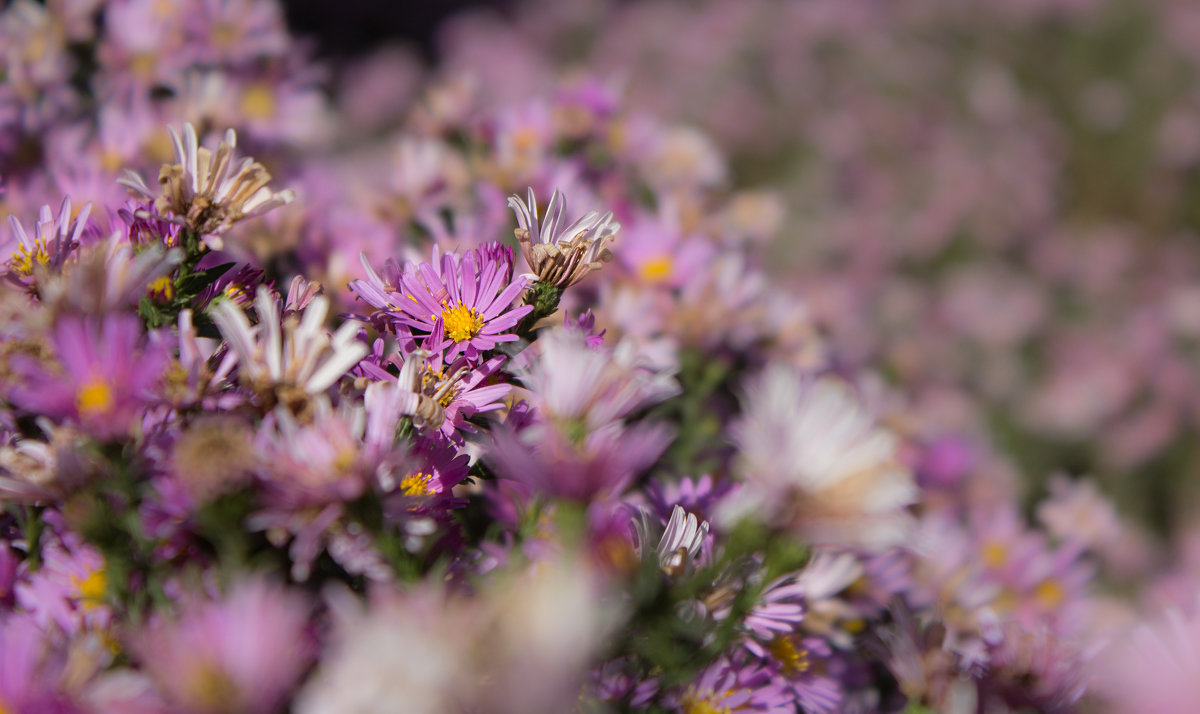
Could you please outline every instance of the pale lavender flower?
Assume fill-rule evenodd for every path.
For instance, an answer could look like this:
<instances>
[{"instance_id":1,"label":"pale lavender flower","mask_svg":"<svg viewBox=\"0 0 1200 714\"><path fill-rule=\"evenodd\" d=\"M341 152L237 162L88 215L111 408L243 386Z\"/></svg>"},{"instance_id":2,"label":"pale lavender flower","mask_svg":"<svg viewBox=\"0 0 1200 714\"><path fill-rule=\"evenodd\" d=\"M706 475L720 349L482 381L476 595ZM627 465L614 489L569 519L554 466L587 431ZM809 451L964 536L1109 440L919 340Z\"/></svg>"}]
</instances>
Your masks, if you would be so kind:
<instances>
[{"instance_id":1,"label":"pale lavender flower","mask_svg":"<svg viewBox=\"0 0 1200 714\"><path fill-rule=\"evenodd\" d=\"M654 462L670 442L670 433L663 424L625 424L623 419L639 409L677 394L678 385L669 373L642 369L634 363L633 356L624 348L612 353L591 349L582 335L568 330L548 330L537 340L542 354L534 364L515 370L528 392L536 420L518 431L505 427L494 431L493 448L487 456L505 477L524 482L542 491L581 500L597 495L619 493L634 475Z\"/></svg>"},{"instance_id":2,"label":"pale lavender flower","mask_svg":"<svg viewBox=\"0 0 1200 714\"><path fill-rule=\"evenodd\" d=\"M198 714L269 714L279 708L311 659L311 646L305 639L310 607L303 596L262 580L244 580L234 584L227 596L214 600L185 600L177 617L157 619L134 638L134 648L139 660L169 699L184 710Z\"/></svg>"},{"instance_id":3,"label":"pale lavender flower","mask_svg":"<svg viewBox=\"0 0 1200 714\"><path fill-rule=\"evenodd\" d=\"M684 573L700 554L708 536L709 524L705 521L701 521L693 514L685 512L682 507L676 505L658 544L655 553L661 569L670 575L678 575Z\"/></svg>"}]
</instances>

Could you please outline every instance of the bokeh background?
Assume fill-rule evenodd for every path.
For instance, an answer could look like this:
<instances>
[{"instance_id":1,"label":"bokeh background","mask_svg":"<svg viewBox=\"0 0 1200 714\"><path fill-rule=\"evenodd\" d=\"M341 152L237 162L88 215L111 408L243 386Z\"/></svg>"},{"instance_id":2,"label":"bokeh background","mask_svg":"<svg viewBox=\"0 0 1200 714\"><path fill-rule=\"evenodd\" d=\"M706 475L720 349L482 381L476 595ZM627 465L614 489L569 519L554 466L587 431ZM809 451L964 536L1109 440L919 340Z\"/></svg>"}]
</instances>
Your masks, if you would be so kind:
<instances>
[{"instance_id":1,"label":"bokeh background","mask_svg":"<svg viewBox=\"0 0 1200 714\"><path fill-rule=\"evenodd\" d=\"M1036 499L1054 473L1096 479L1147 537L1163 540L1187 530L1196 508L1200 271L1196 230L1200 225L1200 6L1186 0L829 1L613 2L582 1L418 4L290 2L287 19L335 69L339 91L356 92L372 77L412 78L411 93L384 91L397 108L418 95L421 72L472 76L488 104L551 95L573 74L605 77L631 108L681 123L672 151L680 173L704 163L712 181L747 190L745 208L768 224L772 270L797 287L846 366L876 370L911 399L909 428L930 434L958 433L968 454Z\"/></svg>"}]
</instances>

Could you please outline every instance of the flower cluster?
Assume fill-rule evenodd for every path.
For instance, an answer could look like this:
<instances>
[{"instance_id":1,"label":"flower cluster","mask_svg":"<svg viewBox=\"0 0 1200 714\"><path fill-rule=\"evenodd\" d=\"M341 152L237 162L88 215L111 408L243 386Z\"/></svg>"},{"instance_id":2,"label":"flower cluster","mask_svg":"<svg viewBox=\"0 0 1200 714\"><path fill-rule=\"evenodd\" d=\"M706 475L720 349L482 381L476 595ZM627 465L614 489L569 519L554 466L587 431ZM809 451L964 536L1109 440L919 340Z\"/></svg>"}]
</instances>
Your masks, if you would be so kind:
<instances>
[{"instance_id":1,"label":"flower cluster","mask_svg":"<svg viewBox=\"0 0 1200 714\"><path fill-rule=\"evenodd\" d=\"M1062 471L1146 463L1165 473L1195 452L1151 449L1179 435L1193 381L1173 340L1198 336L1192 267L1165 238L1150 252L1171 269L1161 292L1120 285L1138 300L1104 299L1102 287L1130 273L1127 235L1082 244L1093 258L1069 259L1094 195L1080 187L1078 212L1055 216L1054 116L1037 117L1016 81L1029 73L986 43L961 62L964 17L951 0L880 7L871 0L521 4L508 21L469 15L450 23L436 73L402 51L386 50L335 70L319 65L289 33L277 0L17 0L0 11L0 278L0 713L143 714L666 712L908 713L1190 710L1196 663L1195 535L1178 534L1181 556L1144 596L1173 613L1126 634L1135 609L1106 591L1147 574L1148 536L1091 481ZM1071 19L1108 32L1089 2L984 3L1004 38ZM610 28L571 50L595 74L559 73L554 53L589 24ZM1130 419L1132 434L1074 444L1071 461L1046 444ZM1128 330L1097 343L1094 313L1116 305ZM1121 104L1102 86L1086 102L1117 123ZM1153 0L1151 14L1185 17L1175 0ZM766 176L791 197L754 186Z\"/></svg>"}]
</instances>

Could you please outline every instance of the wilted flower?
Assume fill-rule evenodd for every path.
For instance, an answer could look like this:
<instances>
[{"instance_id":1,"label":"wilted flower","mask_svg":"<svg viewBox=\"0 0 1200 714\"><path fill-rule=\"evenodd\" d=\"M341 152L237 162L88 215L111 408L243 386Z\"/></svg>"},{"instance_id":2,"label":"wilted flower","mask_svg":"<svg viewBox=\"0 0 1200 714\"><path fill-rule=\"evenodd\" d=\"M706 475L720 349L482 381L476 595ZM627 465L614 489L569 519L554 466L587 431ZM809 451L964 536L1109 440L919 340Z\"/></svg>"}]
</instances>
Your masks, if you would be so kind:
<instances>
[{"instance_id":1,"label":"wilted flower","mask_svg":"<svg viewBox=\"0 0 1200 714\"><path fill-rule=\"evenodd\" d=\"M267 185L272 178L262 164L248 157L235 163L233 153L236 143L236 133L229 129L215 151L199 146L196 131L191 123L186 123L182 142L172 126L169 130L175 154L175 163L162 166L158 181L162 188L161 194L156 195L138 174L128 171L119 182L144 198L154 200L154 208L159 216L180 224L200 236L218 236L243 219L260 215L294 200L294 194L290 189L275 193ZM220 239L209 239L213 248L220 248Z\"/></svg>"},{"instance_id":2,"label":"wilted flower","mask_svg":"<svg viewBox=\"0 0 1200 714\"><path fill-rule=\"evenodd\" d=\"M596 211L590 211L569 225L565 225L565 198L556 188L547 206L545 220L539 223L537 202L532 188L529 188L526 202L514 195L507 200L515 214L518 224L515 234L519 241L524 259L538 281L563 288L576 284L590 273L601 268L602 263L612 259L607 244L620 228L620 224L612 220L612 212L601 215Z\"/></svg>"}]
</instances>

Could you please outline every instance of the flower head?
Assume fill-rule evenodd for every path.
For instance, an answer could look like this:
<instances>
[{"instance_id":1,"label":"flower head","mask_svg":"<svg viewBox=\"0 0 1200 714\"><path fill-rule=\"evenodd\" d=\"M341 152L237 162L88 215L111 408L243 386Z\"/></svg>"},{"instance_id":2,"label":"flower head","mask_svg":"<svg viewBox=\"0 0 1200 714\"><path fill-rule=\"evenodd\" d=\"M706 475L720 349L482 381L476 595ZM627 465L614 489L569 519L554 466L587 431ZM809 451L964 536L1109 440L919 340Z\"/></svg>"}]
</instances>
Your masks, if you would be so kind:
<instances>
[{"instance_id":1,"label":"flower head","mask_svg":"<svg viewBox=\"0 0 1200 714\"><path fill-rule=\"evenodd\" d=\"M301 406L308 398L325 391L358 362L368 351L368 346L356 339L359 324L351 320L344 323L330 336L324 325L329 303L326 297L317 297L306 307L300 320L295 315L281 318L278 299L264 286L259 285L254 306L260 323L252 328L245 313L230 300L220 300L211 308L213 320L237 356L241 378L253 391L271 404L282 403L292 407Z\"/></svg>"},{"instance_id":2,"label":"flower head","mask_svg":"<svg viewBox=\"0 0 1200 714\"><path fill-rule=\"evenodd\" d=\"M436 250L433 263L407 264L402 272L394 269L385 272L389 279L386 283L362 258L369 279L353 281L349 288L370 305L384 312L387 320L397 328L398 335L415 347L415 337L425 336L424 349L445 352L446 359L451 361L461 354L471 360L500 343L515 341L518 337L510 332L533 308L530 304L512 308L512 303L526 286L525 278L511 279L512 259L511 250L495 244L489 244L460 255L447 252L438 259Z\"/></svg>"},{"instance_id":3,"label":"flower head","mask_svg":"<svg viewBox=\"0 0 1200 714\"><path fill-rule=\"evenodd\" d=\"M158 181L163 190L156 196L138 174L129 171L119 182L143 197L154 201L154 209L161 216L187 227L200 236L218 236L243 219L260 215L294 200L293 191L274 192L268 187L271 177L262 164L248 157L235 163L236 133L230 128L215 150L199 146L195 128L189 122L185 127L182 142L172 126L169 130L175 154L175 162L161 167ZM220 248L220 240L211 240L212 247Z\"/></svg>"},{"instance_id":4,"label":"flower head","mask_svg":"<svg viewBox=\"0 0 1200 714\"><path fill-rule=\"evenodd\" d=\"M590 273L601 268L611 257L607 244L620 228L620 224L612 220L612 212L601 215L596 211L590 211L570 225L565 225L565 197L556 189L546 209L545 219L540 224L535 194L530 187L526 201L515 195L508 198L508 204L515 213L518 224L515 234L519 241L524 259L539 281L563 288L576 284Z\"/></svg>"},{"instance_id":5,"label":"flower head","mask_svg":"<svg viewBox=\"0 0 1200 714\"><path fill-rule=\"evenodd\" d=\"M760 490L775 516L819 543L882 546L894 544L905 535L910 519L903 509L917 498L917 489L910 474L897 460L895 436L875 423L845 382L830 377L808 378L783 365L769 367L763 377L747 392L743 415L733 428L741 453L742 468L748 483Z\"/></svg>"},{"instance_id":6,"label":"flower head","mask_svg":"<svg viewBox=\"0 0 1200 714\"><path fill-rule=\"evenodd\" d=\"M153 392L167 364L166 346L162 341L153 339L145 346L139 320L130 315L112 315L97 319L63 316L54 330L53 342L61 373L52 372L47 366L25 355L14 358L14 367L24 378L12 391L12 401L31 411L56 419L68 419L81 424L88 433L97 438L108 439L127 434L134 422L155 398Z\"/></svg>"},{"instance_id":7,"label":"flower head","mask_svg":"<svg viewBox=\"0 0 1200 714\"><path fill-rule=\"evenodd\" d=\"M142 663L169 698L185 710L198 714L234 712L265 714L275 711L304 669L311 655L303 634L308 620L308 605L301 596L264 581L253 580L237 583L226 597L216 600L195 600L185 603L177 619L154 621L134 642Z\"/></svg>"},{"instance_id":8,"label":"flower head","mask_svg":"<svg viewBox=\"0 0 1200 714\"><path fill-rule=\"evenodd\" d=\"M32 287L36 271L40 269L59 269L79 244L90 215L91 204L85 204L80 210L78 216L72 219L71 199L65 197L56 220L49 206L42 206L31 236L15 216L8 216L11 235L0 251L0 269L10 281L25 287Z\"/></svg>"}]
</instances>

